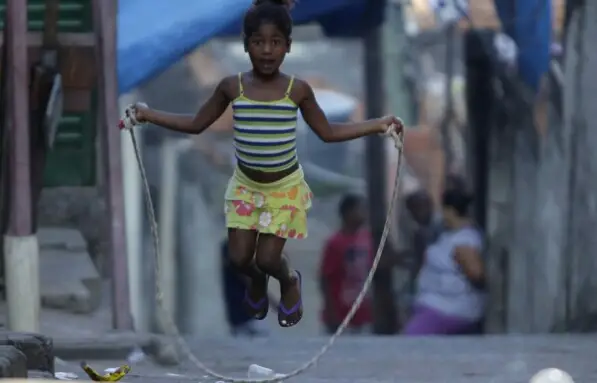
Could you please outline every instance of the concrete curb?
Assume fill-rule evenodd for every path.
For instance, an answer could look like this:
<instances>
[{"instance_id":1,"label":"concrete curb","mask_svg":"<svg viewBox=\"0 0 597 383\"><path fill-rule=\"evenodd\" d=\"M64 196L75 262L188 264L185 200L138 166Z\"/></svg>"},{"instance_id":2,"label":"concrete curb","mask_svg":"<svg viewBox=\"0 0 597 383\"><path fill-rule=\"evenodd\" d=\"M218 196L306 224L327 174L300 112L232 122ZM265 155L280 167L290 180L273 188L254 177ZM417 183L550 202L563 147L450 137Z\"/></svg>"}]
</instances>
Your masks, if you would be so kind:
<instances>
[{"instance_id":1,"label":"concrete curb","mask_svg":"<svg viewBox=\"0 0 597 383\"><path fill-rule=\"evenodd\" d=\"M157 364L170 366L180 364L180 354L174 344L175 343L164 336L152 334L142 334L125 332L121 333L116 332L94 337L72 339L62 338L54 338L54 353L57 357L67 361L98 360L126 360L133 351L140 349L147 355L153 358Z\"/></svg>"},{"instance_id":2,"label":"concrete curb","mask_svg":"<svg viewBox=\"0 0 597 383\"><path fill-rule=\"evenodd\" d=\"M0 334L0 346L12 346L22 353L26 359L26 370L35 370L54 373L54 360L53 343L51 338L39 334L2 331Z\"/></svg>"},{"instance_id":3,"label":"concrete curb","mask_svg":"<svg viewBox=\"0 0 597 383\"><path fill-rule=\"evenodd\" d=\"M28 378L27 365L27 359L24 353L17 349L16 347L3 345L4 346L0 346L0 378Z\"/></svg>"}]
</instances>

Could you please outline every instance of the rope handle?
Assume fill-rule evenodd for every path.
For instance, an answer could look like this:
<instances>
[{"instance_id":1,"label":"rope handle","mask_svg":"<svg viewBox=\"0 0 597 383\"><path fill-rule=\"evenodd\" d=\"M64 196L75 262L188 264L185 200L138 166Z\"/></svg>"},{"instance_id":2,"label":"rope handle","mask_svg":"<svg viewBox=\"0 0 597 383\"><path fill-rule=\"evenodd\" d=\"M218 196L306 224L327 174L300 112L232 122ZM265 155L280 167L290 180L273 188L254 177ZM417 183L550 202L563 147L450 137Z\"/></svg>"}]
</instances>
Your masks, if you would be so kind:
<instances>
[{"instance_id":1,"label":"rope handle","mask_svg":"<svg viewBox=\"0 0 597 383\"><path fill-rule=\"evenodd\" d=\"M389 137L393 140L395 148L399 151L401 151L403 147L403 143L404 125L403 121L399 118L395 118L398 120L398 124L388 124L386 131L381 135L385 137Z\"/></svg>"},{"instance_id":2,"label":"rope handle","mask_svg":"<svg viewBox=\"0 0 597 383\"><path fill-rule=\"evenodd\" d=\"M148 108L148 105L144 103L134 103L136 104L131 104L126 107L120 120L118 125L120 130L131 130L135 127L144 125L144 123L137 121L137 108L140 107Z\"/></svg>"}]
</instances>

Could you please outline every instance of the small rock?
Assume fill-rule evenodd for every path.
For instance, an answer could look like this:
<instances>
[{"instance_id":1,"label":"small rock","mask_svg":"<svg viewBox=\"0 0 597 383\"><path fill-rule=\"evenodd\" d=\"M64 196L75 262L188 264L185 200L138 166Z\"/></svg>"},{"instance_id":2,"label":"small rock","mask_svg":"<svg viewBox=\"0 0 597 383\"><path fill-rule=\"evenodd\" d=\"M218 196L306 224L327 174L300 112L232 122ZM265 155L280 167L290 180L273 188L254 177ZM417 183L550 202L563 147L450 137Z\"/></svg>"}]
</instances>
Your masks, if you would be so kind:
<instances>
[{"instance_id":1,"label":"small rock","mask_svg":"<svg viewBox=\"0 0 597 383\"><path fill-rule=\"evenodd\" d=\"M16 378L27 377L27 360L25 354L15 347L11 346L4 346L0 346L0 378Z\"/></svg>"},{"instance_id":2,"label":"small rock","mask_svg":"<svg viewBox=\"0 0 597 383\"><path fill-rule=\"evenodd\" d=\"M562 370L555 368L549 368L540 371L532 377L529 383L574 383L574 381L570 375L566 372Z\"/></svg>"},{"instance_id":3,"label":"small rock","mask_svg":"<svg viewBox=\"0 0 597 383\"><path fill-rule=\"evenodd\" d=\"M0 331L0 345L5 346L13 346L24 354L28 370L34 370L54 372L54 357L53 342L51 338L39 334L29 333L24 333L5 331Z\"/></svg>"}]
</instances>

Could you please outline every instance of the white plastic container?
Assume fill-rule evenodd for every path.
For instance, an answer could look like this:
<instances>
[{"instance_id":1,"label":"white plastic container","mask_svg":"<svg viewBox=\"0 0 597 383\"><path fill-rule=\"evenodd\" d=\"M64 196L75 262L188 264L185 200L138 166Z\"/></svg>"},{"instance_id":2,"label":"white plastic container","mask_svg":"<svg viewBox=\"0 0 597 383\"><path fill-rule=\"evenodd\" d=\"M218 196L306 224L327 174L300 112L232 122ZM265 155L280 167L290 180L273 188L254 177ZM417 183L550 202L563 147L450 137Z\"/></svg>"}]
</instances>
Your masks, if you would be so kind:
<instances>
[{"instance_id":1,"label":"white plastic container","mask_svg":"<svg viewBox=\"0 0 597 383\"><path fill-rule=\"evenodd\" d=\"M280 378L284 376L283 374L277 374L274 370L255 364L249 365L248 374L248 379L258 379L265 380L275 378Z\"/></svg>"}]
</instances>

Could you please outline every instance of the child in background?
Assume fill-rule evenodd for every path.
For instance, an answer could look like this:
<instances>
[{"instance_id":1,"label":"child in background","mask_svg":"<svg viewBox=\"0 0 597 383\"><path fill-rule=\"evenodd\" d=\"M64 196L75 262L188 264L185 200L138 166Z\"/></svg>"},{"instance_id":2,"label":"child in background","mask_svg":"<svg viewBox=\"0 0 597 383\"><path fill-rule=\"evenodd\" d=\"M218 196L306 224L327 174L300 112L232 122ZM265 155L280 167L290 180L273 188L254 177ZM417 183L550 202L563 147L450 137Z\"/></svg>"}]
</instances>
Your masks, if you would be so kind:
<instances>
[{"instance_id":1,"label":"child in background","mask_svg":"<svg viewBox=\"0 0 597 383\"><path fill-rule=\"evenodd\" d=\"M363 198L355 195L345 195L340 203L339 208L339 214L342 222L340 230L327 241L324 250L320 268L320 285L324 304L322 312L322 319L326 330L329 334L333 334L349 311L353 303L357 297L370 270L374 252L371 234L365 227L366 219L366 206ZM370 299L366 298L361 305L349 325L348 333L362 333L371 322L372 318Z\"/></svg>"}]
</instances>

